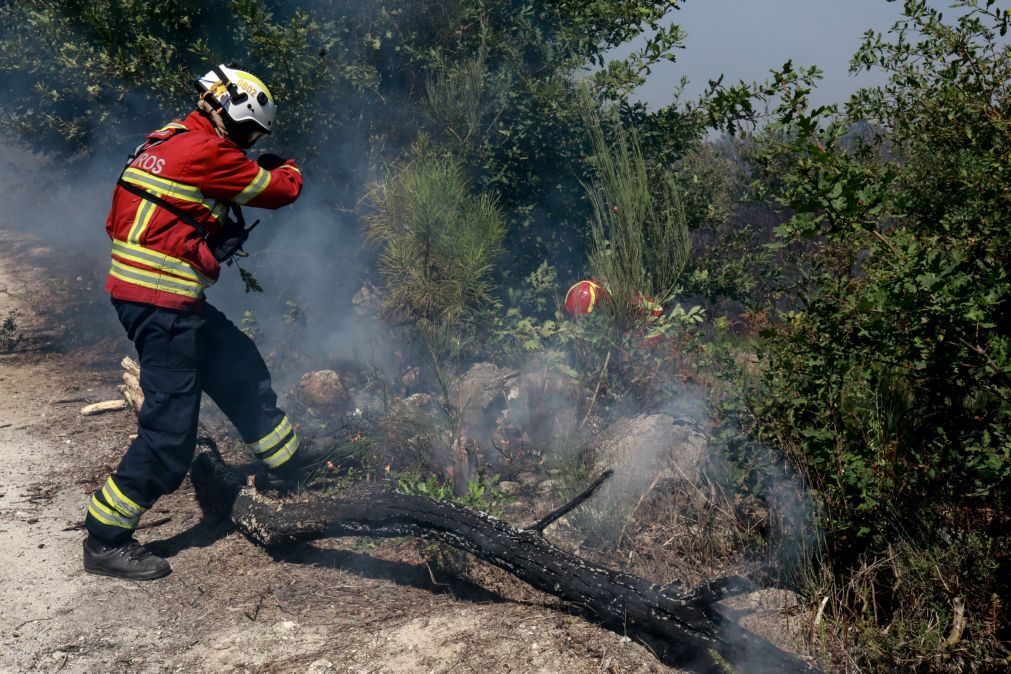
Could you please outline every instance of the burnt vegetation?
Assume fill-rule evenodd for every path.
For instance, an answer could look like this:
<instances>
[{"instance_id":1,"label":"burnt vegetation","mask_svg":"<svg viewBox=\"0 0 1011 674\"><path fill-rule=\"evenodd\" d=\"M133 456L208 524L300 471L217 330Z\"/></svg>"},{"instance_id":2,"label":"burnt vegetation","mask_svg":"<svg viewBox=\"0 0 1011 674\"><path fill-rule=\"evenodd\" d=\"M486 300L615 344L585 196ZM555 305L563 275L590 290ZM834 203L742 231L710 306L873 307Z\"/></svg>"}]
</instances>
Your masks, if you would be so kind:
<instances>
[{"instance_id":1,"label":"burnt vegetation","mask_svg":"<svg viewBox=\"0 0 1011 674\"><path fill-rule=\"evenodd\" d=\"M65 168L127 154L138 134L191 109L190 78L212 62L235 62L264 75L281 105L279 128L261 149L299 156L311 185L291 219L249 245L242 278L267 292L228 299L281 378L293 382L285 405L304 433L336 437L338 448L305 496L276 502L247 489L214 451L200 455L192 476L205 504L264 546L331 536L424 537L501 568L650 647L663 661L699 669L803 670L807 665L738 626L716 602L739 589L735 576L796 591L806 619L804 635L785 644L825 669L1002 671L1008 663L1011 436L1011 133L1009 11L990 0L962 0L942 15L918 0L903 2L903 20L886 33L868 33L850 68L882 72L885 83L828 107L810 102L820 71L786 63L761 84L728 84L717 76L700 98L651 111L631 93L655 64L675 60L683 40L674 0L586 2L520 0L324 2L216 1L203 3L26 0L0 6L0 127L5 137ZM590 278L602 289L590 313L574 316L564 307L567 288ZM585 503L537 527L608 469L615 472ZM21 334L13 314L0 329L0 353L15 348ZM638 50L616 61L611 50L637 39ZM80 189L111 190L110 180Z\"/></svg>"}]
</instances>

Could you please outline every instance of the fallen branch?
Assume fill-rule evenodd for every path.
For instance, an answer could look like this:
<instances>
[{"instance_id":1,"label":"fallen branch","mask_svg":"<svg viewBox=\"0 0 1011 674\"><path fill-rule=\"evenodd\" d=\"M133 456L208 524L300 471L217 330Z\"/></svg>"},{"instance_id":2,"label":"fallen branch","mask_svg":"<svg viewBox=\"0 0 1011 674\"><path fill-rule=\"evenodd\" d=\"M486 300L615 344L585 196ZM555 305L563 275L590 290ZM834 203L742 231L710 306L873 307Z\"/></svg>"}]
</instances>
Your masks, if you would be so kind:
<instances>
[{"instance_id":1,"label":"fallen branch","mask_svg":"<svg viewBox=\"0 0 1011 674\"><path fill-rule=\"evenodd\" d=\"M144 395L140 385L140 366L135 360L129 357L125 357L120 363L124 371L122 376L123 384L119 386L119 390L136 415L139 413L144 401Z\"/></svg>"},{"instance_id":2,"label":"fallen branch","mask_svg":"<svg viewBox=\"0 0 1011 674\"><path fill-rule=\"evenodd\" d=\"M126 400L109 400L85 406L79 413L83 416L93 416L112 411L118 411L130 408Z\"/></svg>"},{"instance_id":3,"label":"fallen branch","mask_svg":"<svg viewBox=\"0 0 1011 674\"><path fill-rule=\"evenodd\" d=\"M701 672L722 672L721 659L746 672L808 672L817 671L797 657L784 652L725 618L706 597L672 594L643 579L592 564L549 543L537 529L519 529L499 519L461 505L420 496L402 494L378 485L359 485L338 496L311 495L311 500L283 501L268 498L245 485L242 478L226 466L214 449L200 453L191 468L191 479L202 507L226 516L252 541L268 547L332 537L417 537L451 545L508 572L536 588L580 606L592 620L644 644L666 663Z\"/></svg>"},{"instance_id":4,"label":"fallen branch","mask_svg":"<svg viewBox=\"0 0 1011 674\"><path fill-rule=\"evenodd\" d=\"M605 481L613 475L614 471L609 468L599 477L584 491L566 504L548 514L528 529L541 533L549 526L556 521L579 506L587 500L602 486Z\"/></svg>"}]
</instances>

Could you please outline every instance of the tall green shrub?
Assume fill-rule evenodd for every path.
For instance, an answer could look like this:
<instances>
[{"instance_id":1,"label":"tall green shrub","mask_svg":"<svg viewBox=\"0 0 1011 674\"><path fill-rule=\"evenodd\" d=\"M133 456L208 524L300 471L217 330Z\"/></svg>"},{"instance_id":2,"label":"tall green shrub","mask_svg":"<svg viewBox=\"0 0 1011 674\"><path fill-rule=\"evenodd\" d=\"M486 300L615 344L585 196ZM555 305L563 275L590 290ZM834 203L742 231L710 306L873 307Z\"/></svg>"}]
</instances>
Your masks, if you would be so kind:
<instances>
[{"instance_id":1,"label":"tall green shrub","mask_svg":"<svg viewBox=\"0 0 1011 674\"><path fill-rule=\"evenodd\" d=\"M784 287L796 301L793 312L768 326L759 345L763 377L750 399L752 436L779 448L812 485L821 504L826 558L845 587L866 587L839 607L874 627L877 647L862 654L892 665L957 669L989 662L1008 614L994 596L1007 596L1011 556L1006 531L1011 494L1011 272L1011 47L1004 38L1011 13L992 2L960 1L953 21L919 1L905 2L905 17L888 36L869 34L853 62L853 69L877 68L888 76L887 84L854 95L844 114L833 107L811 107L807 98L818 72L786 68L758 90L728 89L717 98L724 112L747 112L754 94L772 104L777 122L758 158L768 195L792 213L773 246L789 251L791 264L781 270ZM942 645L962 601L969 626L958 642ZM951 551L958 549L984 550L990 564ZM942 638L918 640L905 637L928 630ZM912 592L928 599L911 604L908 583L921 582ZM908 573L925 566L935 573Z\"/></svg>"},{"instance_id":2,"label":"tall green shrub","mask_svg":"<svg viewBox=\"0 0 1011 674\"><path fill-rule=\"evenodd\" d=\"M663 304L673 299L693 246L680 196L679 188L672 175L651 175L636 136L617 124L605 126L596 108L585 98L583 116L594 149L593 162L596 178L586 187L593 209L588 266L595 277L606 282L611 297L604 308L612 314L620 327L640 326L650 314L648 302Z\"/></svg>"},{"instance_id":3,"label":"tall green shrub","mask_svg":"<svg viewBox=\"0 0 1011 674\"><path fill-rule=\"evenodd\" d=\"M398 165L371 188L368 194L372 210L365 217L367 239L380 246L379 266L385 292L382 308L387 317L407 326L421 338L430 355L437 358L459 352L468 323L479 309L491 300L493 268L505 234L504 219L493 198L486 194L474 194L456 160L435 156L420 148L411 160Z\"/></svg>"}]
</instances>

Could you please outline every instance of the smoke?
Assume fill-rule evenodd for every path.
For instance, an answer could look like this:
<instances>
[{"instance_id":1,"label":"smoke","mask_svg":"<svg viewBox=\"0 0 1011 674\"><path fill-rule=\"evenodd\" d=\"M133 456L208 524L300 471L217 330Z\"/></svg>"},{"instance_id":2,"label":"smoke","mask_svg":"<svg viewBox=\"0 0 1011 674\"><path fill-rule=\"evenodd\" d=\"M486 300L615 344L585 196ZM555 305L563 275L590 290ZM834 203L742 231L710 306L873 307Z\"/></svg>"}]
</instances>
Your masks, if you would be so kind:
<instances>
[{"instance_id":1,"label":"smoke","mask_svg":"<svg viewBox=\"0 0 1011 674\"><path fill-rule=\"evenodd\" d=\"M365 186L387 160L399 156L414 139L419 111L407 82L384 90L384 101L346 100L348 107L363 110L363 117L336 132L317 125L299 133L286 133L290 147L269 138L251 156L263 150L303 160L305 188L298 202L277 212L246 209L246 221L262 220L246 247L249 256L237 262L263 285L264 293L247 293L235 267L223 269L220 281L207 292L208 300L238 323L255 321L258 343L270 363L279 390L288 389L307 369L332 368L342 371L377 367L399 393L408 391L398 380L407 348L397 332L355 311L353 298L370 279L375 252L363 245L359 201ZM617 541L650 492L664 483L698 487L704 466L719 449L711 440L709 413L703 398L684 389L658 409L629 404L619 410L603 393L594 410L588 410L587 392L544 362L508 363L514 374L477 413L457 422L469 439L484 446L485 459L493 466L510 469L509 453L534 465L584 465L592 474L613 466L616 474L595 498L572 518L589 536ZM46 159L8 145L0 146L0 185L5 193L2 225L36 236L57 253L61 263L51 273L79 290L87 308L74 318L92 328L92 333L123 337L102 289L108 265L109 243L104 227L116 178L128 153L141 141L145 132L167 123L164 113L141 96L129 96L124 110L137 120L114 146L98 148L89 159ZM782 559L796 559L809 547L811 500L785 472L772 483L769 506L776 513ZM559 200L573 192L547 190L526 216L534 223L523 236L555 242L551 216L575 207ZM568 260L575 269L583 263L581 245L569 241ZM461 446L461 428L450 431L446 460ZM541 167L541 171L559 173L557 180L579 181L567 167ZM402 133L378 138L373 130L400 126ZM563 278L558 281L557 301L575 278ZM335 91L318 91L319 101L334 101ZM441 397L437 384L426 384L433 397ZM285 104L280 101L279 125L285 124ZM511 272L511 260L502 260L502 270Z\"/></svg>"},{"instance_id":2,"label":"smoke","mask_svg":"<svg viewBox=\"0 0 1011 674\"><path fill-rule=\"evenodd\" d=\"M31 257L30 263L46 270L40 277L41 287L31 289L34 310L48 317L47 322L55 327L55 343L46 342L49 347L68 348L94 343L110 337L119 337L121 332L102 289L109 262L109 241L104 229L115 179L125 158L106 152L68 164L63 160L40 156L11 143L0 142L0 189L3 195L3 208L0 214L0 228L16 233L20 245L17 254Z\"/></svg>"}]
</instances>

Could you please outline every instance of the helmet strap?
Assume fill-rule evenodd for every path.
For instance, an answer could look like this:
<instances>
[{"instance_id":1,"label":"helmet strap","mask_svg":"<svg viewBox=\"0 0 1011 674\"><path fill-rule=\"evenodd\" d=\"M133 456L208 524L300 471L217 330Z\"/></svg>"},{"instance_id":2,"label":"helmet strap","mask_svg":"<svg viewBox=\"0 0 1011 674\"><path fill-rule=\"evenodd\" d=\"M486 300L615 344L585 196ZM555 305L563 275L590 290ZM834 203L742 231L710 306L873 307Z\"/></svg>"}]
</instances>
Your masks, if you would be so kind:
<instances>
[{"instance_id":1,"label":"helmet strap","mask_svg":"<svg viewBox=\"0 0 1011 674\"><path fill-rule=\"evenodd\" d=\"M222 107L214 97L207 92L201 95L197 103L197 109L204 113L211 121L215 131L220 137L224 137L228 136L228 125L225 120L222 113Z\"/></svg>"}]
</instances>

